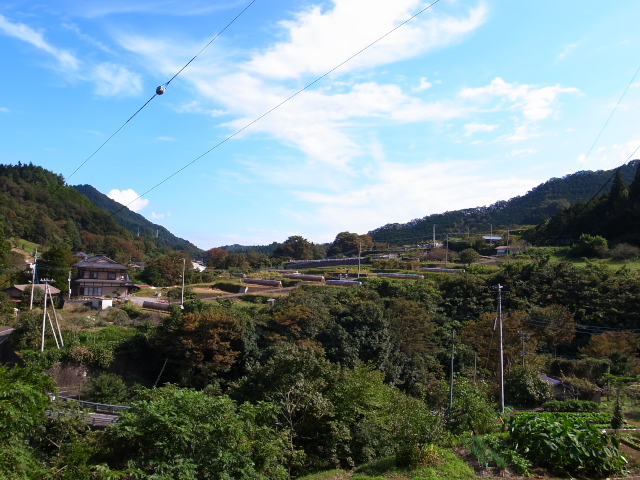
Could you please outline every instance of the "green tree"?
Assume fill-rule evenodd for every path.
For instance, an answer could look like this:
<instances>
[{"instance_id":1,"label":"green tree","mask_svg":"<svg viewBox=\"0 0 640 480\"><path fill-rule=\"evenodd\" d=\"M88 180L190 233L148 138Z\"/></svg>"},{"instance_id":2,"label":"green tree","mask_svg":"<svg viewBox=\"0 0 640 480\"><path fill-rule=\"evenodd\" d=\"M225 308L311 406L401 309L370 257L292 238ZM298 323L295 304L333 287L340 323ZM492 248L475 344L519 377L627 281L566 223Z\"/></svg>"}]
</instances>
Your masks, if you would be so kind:
<instances>
[{"instance_id":1,"label":"green tree","mask_svg":"<svg viewBox=\"0 0 640 480\"><path fill-rule=\"evenodd\" d=\"M191 258L188 253L180 251L174 251L169 253L148 261L141 276L143 279L152 285L161 287L181 284L183 272L191 269L192 265Z\"/></svg>"},{"instance_id":2,"label":"green tree","mask_svg":"<svg viewBox=\"0 0 640 480\"><path fill-rule=\"evenodd\" d=\"M91 378L86 387L84 393L92 402L115 405L123 404L128 394L127 387L123 379L119 375L107 373Z\"/></svg>"},{"instance_id":3,"label":"green tree","mask_svg":"<svg viewBox=\"0 0 640 480\"><path fill-rule=\"evenodd\" d=\"M370 235L359 235L355 233L347 232L340 232L335 239L328 250L328 254L332 256L341 254L353 256L357 255L361 248L365 250L373 247L373 241Z\"/></svg>"},{"instance_id":4,"label":"green tree","mask_svg":"<svg viewBox=\"0 0 640 480\"><path fill-rule=\"evenodd\" d=\"M312 246L313 244L301 236L290 236L285 242L275 249L272 255L274 257L280 258L301 260L312 259L314 258L314 254Z\"/></svg>"},{"instance_id":5,"label":"green tree","mask_svg":"<svg viewBox=\"0 0 640 480\"><path fill-rule=\"evenodd\" d=\"M475 250L471 248L468 248L463 250L460 254L460 261L465 264L470 265L473 263L477 262L480 258L480 254Z\"/></svg>"},{"instance_id":6,"label":"green tree","mask_svg":"<svg viewBox=\"0 0 640 480\"><path fill-rule=\"evenodd\" d=\"M211 396L204 392L168 386L141 392L131 411L122 413L119 422L108 429L105 438L109 467L118 469L133 468L142 471L145 478L211 480L275 480L288 478L283 437L275 429L277 409L273 405L265 403L239 405L227 396Z\"/></svg>"},{"instance_id":7,"label":"green tree","mask_svg":"<svg viewBox=\"0 0 640 480\"><path fill-rule=\"evenodd\" d=\"M474 434L485 434L495 430L496 426L497 410L495 405L491 403L486 392L486 386L482 389L472 385L468 380L462 377L456 377L453 393L453 404L452 408L448 414L448 425L452 432L457 435L470 432ZM444 385L447 390L449 385Z\"/></svg>"},{"instance_id":8,"label":"green tree","mask_svg":"<svg viewBox=\"0 0 640 480\"><path fill-rule=\"evenodd\" d=\"M72 252L68 245L60 243L53 246L43 254L37 263L38 272L40 279L47 279L52 280L51 284L60 290L64 294L69 292L68 281L71 266L75 261Z\"/></svg>"},{"instance_id":9,"label":"green tree","mask_svg":"<svg viewBox=\"0 0 640 480\"><path fill-rule=\"evenodd\" d=\"M554 398L553 389L551 384L541 379L539 373L535 368L527 366L515 366L507 375L505 381L505 401L510 404L523 407L537 407Z\"/></svg>"},{"instance_id":10,"label":"green tree","mask_svg":"<svg viewBox=\"0 0 640 480\"><path fill-rule=\"evenodd\" d=\"M578 257L585 256L585 257L602 256L608 250L608 241L603 237L598 235L594 236L587 234L582 234L579 239L571 248L571 254Z\"/></svg>"},{"instance_id":11,"label":"green tree","mask_svg":"<svg viewBox=\"0 0 640 480\"><path fill-rule=\"evenodd\" d=\"M36 449L36 441L41 439L45 433L46 411L52 402L46 392L55 389L51 377L41 373L35 369L18 367L11 368L0 366L0 478L13 479L42 479L49 478L49 471L45 467L42 457L42 453Z\"/></svg>"}]
</instances>

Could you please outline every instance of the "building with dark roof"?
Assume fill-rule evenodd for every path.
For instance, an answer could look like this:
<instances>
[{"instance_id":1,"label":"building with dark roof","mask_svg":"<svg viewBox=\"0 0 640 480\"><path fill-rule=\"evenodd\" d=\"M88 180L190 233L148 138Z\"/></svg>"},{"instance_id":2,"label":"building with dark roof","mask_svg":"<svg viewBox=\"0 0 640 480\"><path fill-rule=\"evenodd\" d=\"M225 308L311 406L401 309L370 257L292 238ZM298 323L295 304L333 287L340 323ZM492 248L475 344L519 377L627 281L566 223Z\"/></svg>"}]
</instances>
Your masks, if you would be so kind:
<instances>
[{"instance_id":1,"label":"building with dark roof","mask_svg":"<svg viewBox=\"0 0 640 480\"><path fill-rule=\"evenodd\" d=\"M73 265L77 269L78 275L71 279L71 295L75 297L102 297L107 295L117 297L127 297L134 285L127 272L128 268L105 256L96 256L84 260Z\"/></svg>"}]
</instances>

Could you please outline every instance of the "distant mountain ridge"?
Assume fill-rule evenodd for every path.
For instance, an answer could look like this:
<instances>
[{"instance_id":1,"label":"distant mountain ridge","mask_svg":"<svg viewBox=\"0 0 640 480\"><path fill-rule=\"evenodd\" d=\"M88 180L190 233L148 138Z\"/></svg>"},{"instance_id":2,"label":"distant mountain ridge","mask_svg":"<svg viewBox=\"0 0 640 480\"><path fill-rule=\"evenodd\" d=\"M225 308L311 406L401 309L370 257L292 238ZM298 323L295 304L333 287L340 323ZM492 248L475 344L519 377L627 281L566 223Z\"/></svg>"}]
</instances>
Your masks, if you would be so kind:
<instances>
[{"instance_id":1,"label":"distant mountain ridge","mask_svg":"<svg viewBox=\"0 0 640 480\"><path fill-rule=\"evenodd\" d=\"M432 239L434 223L438 238L442 238L442 233L487 233L492 229L504 229L527 225L537 225L575 203L587 201L595 195L608 192L611 188L614 172L619 169L625 183L630 184L634 179L640 160L633 160L622 166L611 170L582 171L559 178L553 178L539 185L524 195L497 202L489 206L471 208L429 215L403 224L398 223L388 224L368 232L376 242L411 242Z\"/></svg>"},{"instance_id":2,"label":"distant mountain ridge","mask_svg":"<svg viewBox=\"0 0 640 480\"><path fill-rule=\"evenodd\" d=\"M103 194L92 186L86 185L75 185L73 188L88 198L96 206L109 212L118 224L136 236L151 237L158 248L167 247L176 250L182 250L187 251L191 254L198 257L202 255L202 250L187 240L177 237L164 227L151 222L141 215L132 211L125 206Z\"/></svg>"}]
</instances>

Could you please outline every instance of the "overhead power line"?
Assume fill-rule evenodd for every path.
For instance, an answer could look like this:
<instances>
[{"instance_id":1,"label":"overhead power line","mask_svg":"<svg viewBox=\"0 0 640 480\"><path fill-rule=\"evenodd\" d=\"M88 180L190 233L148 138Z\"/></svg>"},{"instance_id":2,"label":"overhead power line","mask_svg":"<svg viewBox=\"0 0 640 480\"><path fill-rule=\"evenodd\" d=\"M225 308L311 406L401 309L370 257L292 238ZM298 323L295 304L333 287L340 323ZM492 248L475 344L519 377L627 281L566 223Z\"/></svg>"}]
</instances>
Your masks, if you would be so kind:
<instances>
[{"instance_id":1,"label":"overhead power line","mask_svg":"<svg viewBox=\"0 0 640 480\"><path fill-rule=\"evenodd\" d=\"M328 71L294 93L255 119L225 138L215 145L165 178L130 202L120 208L111 214L111 217L169 180L228 141L235 137L279 108L326 77L388 36L429 9L441 0L436 0L386 33Z\"/></svg>"},{"instance_id":2,"label":"overhead power line","mask_svg":"<svg viewBox=\"0 0 640 480\"><path fill-rule=\"evenodd\" d=\"M153 95L132 115L93 152L67 177L65 178L65 182L58 184L54 190L49 194L48 199L52 198L58 190L99 152L132 120L153 100L158 96L163 94L167 86L179 75L200 55L223 33L242 15L257 1L251 0L251 2L239 13L218 33L190 60L176 73L165 83L158 87ZM37 209L37 207L29 214L33 215Z\"/></svg>"},{"instance_id":3,"label":"overhead power line","mask_svg":"<svg viewBox=\"0 0 640 480\"><path fill-rule=\"evenodd\" d=\"M256 0L253 0L239 13L217 34L190 60L176 73L165 83L156 89L156 92L130 117L101 145L74 170L74 172L65 179L67 180L73 176L114 137L134 118L154 99L158 96L163 94L167 86L179 75L200 55L223 33L242 15L254 4ZM165 87L161 90L159 89Z\"/></svg>"}]
</instances>

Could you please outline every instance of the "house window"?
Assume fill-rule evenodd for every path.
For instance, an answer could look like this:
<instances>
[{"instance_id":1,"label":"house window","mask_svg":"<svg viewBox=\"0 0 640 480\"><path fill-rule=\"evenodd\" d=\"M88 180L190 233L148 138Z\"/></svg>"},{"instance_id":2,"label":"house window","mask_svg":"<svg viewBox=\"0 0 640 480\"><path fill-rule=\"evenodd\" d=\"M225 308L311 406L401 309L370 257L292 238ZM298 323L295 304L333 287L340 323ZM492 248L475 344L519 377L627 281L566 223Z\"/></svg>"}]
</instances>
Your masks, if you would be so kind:
<instances>
[{"instance_id":1,"label":"house window","mask_svg":"<svg viewBox=\"0 0 640 480\"><path fill-rule=\"evenodd\" d=\"M93 271L89 272L89 278L92 279L97 279L98 277L98 272L94 272Z\"/></svg>"},{"instance_id":2,"label":"house window","mask_svg":"<svg viewBox=\"0 0 640 480\"><path fill-rule=\"evenodd\" d=\"M115 280L116 278L116 273L109 272L107 275L107 278L110 280Z\"/></svg>"},{"instance_id":3,"label":"house window","mask_svg":"<svg viewBox=\"0 0 640 480\"><path fill-rule=\"evenodd\" d=\"M102 296L102 287L85 287L84 290L84 295L87 296Z\"/></svg>"}]
</instances>

